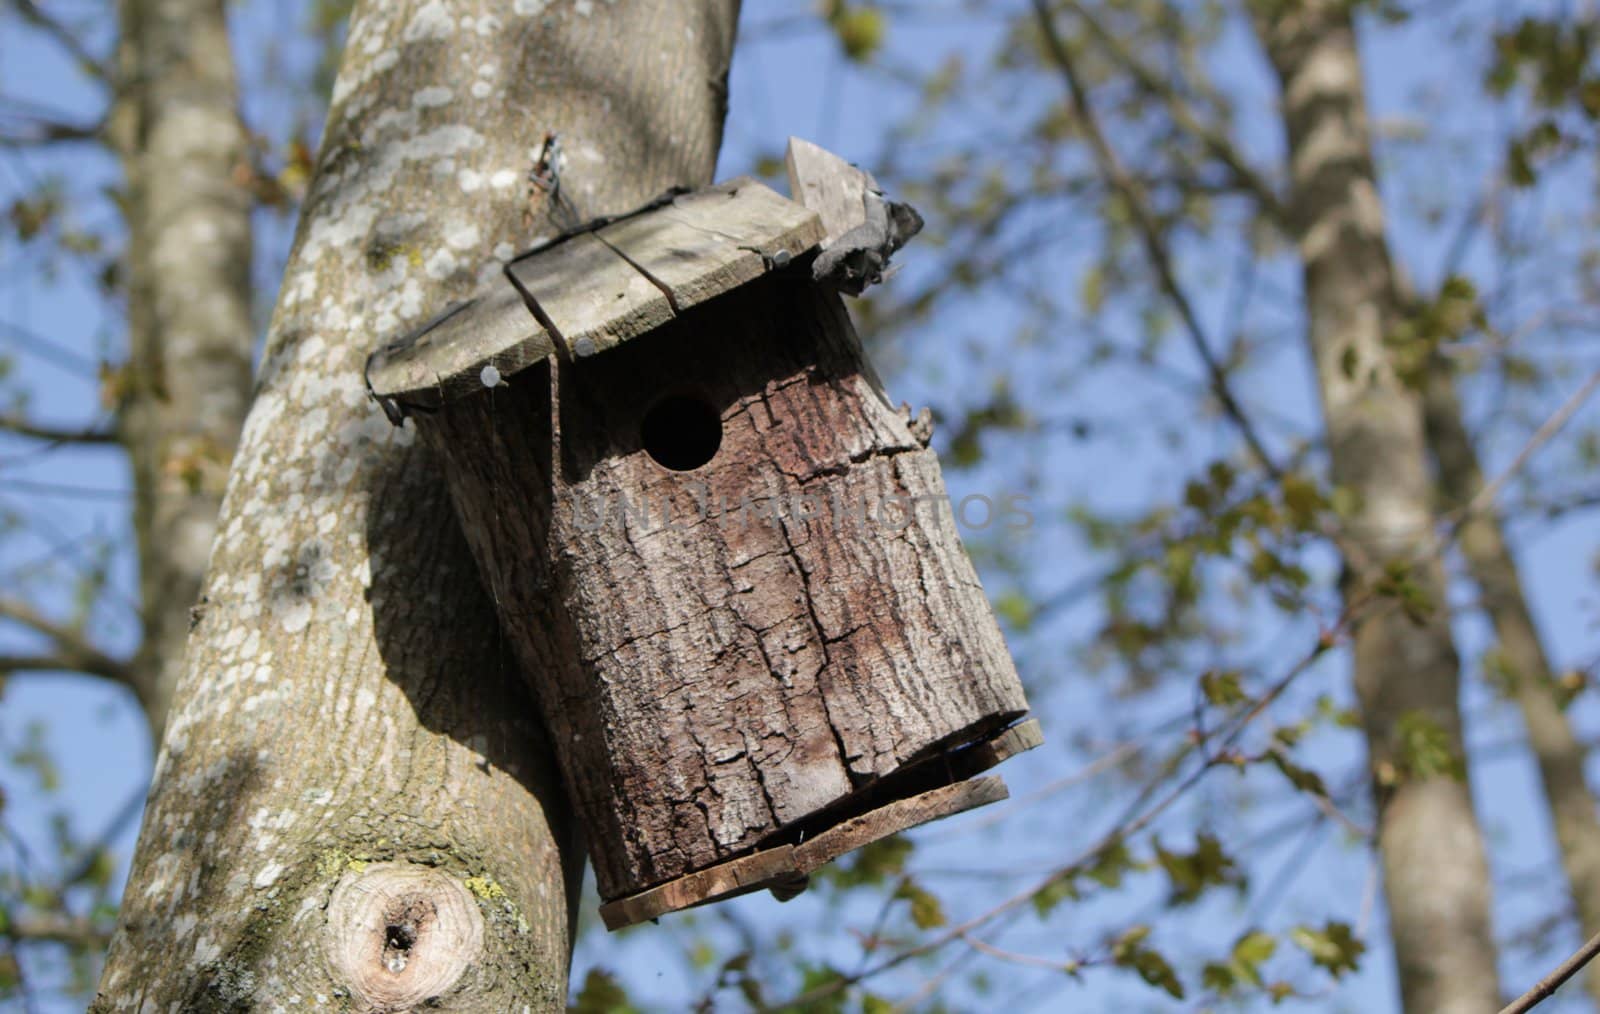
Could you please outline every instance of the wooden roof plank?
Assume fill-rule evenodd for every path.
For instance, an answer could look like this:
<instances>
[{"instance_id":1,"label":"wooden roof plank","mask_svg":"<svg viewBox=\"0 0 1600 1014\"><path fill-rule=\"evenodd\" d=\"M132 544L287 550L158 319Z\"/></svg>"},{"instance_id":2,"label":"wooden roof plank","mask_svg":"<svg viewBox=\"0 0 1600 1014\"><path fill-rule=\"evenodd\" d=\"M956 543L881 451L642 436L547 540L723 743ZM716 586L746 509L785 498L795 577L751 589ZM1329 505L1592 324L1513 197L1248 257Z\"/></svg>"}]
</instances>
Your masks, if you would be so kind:
<instances>
[{"instance_id":1,"label":"wooden roof plank","mask_svg":"<svg viewBox=\"0 0 1600 1014\"><path fill-rule=\"evenodd\" d=\"M381 349L368 361L367 380L374 394L403 402L433 406L481 385L484 368L492 365L501 377L507 377L548 356L554 348L547 333L530 312L518 292L504 282L453 308Z\"/></svg>"},{"instance_id":2,"label":"wooden roof plank","mask_svg":"<svg viewBox=\"0 0 1600 1014\"><path fill-rule=\"evenodd\" d=\"M867 220L865 200L871 181L866 173L837 155L813 143L797 137L789 137L785 160L791 199L817 212L826 232L820 241L825 248Z\"/></svg>"},{"instance_id":3,"label":"wooden roof plank","mask_svg":"<svg viewBox=\"0 0 1600 1014\"><path fill-rule=\"evenodd\" d=\"M669 321L674 314L664 293L634 266L593 234L577 234L556 246L512 262L507 270L535 315L572 354L580 357L595 354L656 328Z\"/></svg>"},{"instance_id":4,"label":"wooden roof plank","mask_svg":"<svg viewBox=\"0 0 1600 1014\"><path fill-rule=\"evenodd\" d=\"M511 284L500 283L373 354L368 365L368 385L387 402L433 406L481 387L485 366L506 378L555 351L578 357L596 354L659 327L677 313L755 279L770 266L779 266L817 247L825 233L821 218L813 211L782 196L752 178L741 178L675 198L669 203L607 225L596 232L579 233L512 261L505 270Z\"/></svg>"},{"instance_id":5,"label":"wooden roof plank","mask_svg":"<svg viewBox=\"0 0 1600 1014\"><path fill-rule=\"evenodd\" d=\"M777 266L818 246L825 232L821 218L814 211L786 198L751 177L740 177L728 182L679 196L670 204L653 213L696 229L704 230L723 237L739 247L756 252Z\"/></svg>"},{"instance_id":6,"label":"wooden roof plank","mask_svg":"<svg viewBox=\"0 0 1600 1014\"><path fill-rule=\"evenodd\" d=\"M760 254L741 247L726 236L665 215L655 214L626 219L599 230L598 237L637 267L667 293L674 308L680 312L757 278L766 270Z\"/></svg>"}]
</instances>

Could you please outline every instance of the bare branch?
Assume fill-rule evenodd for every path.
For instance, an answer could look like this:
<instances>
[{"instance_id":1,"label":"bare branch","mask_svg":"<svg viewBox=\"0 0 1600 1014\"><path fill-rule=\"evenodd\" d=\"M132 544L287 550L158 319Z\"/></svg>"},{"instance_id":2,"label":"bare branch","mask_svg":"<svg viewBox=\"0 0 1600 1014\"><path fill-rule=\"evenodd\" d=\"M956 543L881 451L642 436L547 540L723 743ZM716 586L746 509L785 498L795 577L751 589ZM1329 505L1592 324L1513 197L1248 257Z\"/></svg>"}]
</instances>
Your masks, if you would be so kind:
<instances>
[{"instance_id":1,"label":"bare branch","mask_svg":"<svg viewBox=\"0 0 1600 1014\"><path fill-rule=\"evenodd\" d=\"M1232 766L1227 756L1251 725L1330 649L1346 637L1361 614L1394 606L1360 594L1351 598L1335 626L1322 632L1304 655L1248 705L1235 712L1215 736L1217 748L1161 795L1162 780L1148 785L1133 806L1108 830L1041 881L996 903L993 907L921 943L915 944L856 972L807 991L784 1003L762 1007L763 1011L787 1010L813 1003L918 958L937 951L1026 906L1042 892L1114 844L1128 840L1148 828L1215 769ZM1191 742L1174 759L1179 762L1193 753L1196 744ZM1180 766L1169 766L1169 774L1176 774Z\"/></svg>"},{"instance_id":2,"label":"bare branch","mask_svg":"<svg viewBox=\"0 0 1600 1014\"><path fill-rule=\"evenodd\" d=\"M61 444L112 444L117 442L117 435L111 431L92 427L80 428L34 422L17 415L0 414L0 430L18 436Z\"/></svg>"},{"instance_id":3,"label":"bare branch","mask_svg":"<svg viewBox=\"0 0 1600 1014\"><path fill-rule=\"evenodd\" d=\"M102 124L75 124L36 119L30 119L23 122L24 133L0 133L0 147L11 148L35 147L55 143L86 141L100 141Z\"/></svg>"},{"instance_id":4,"label":"bare branch","mask_svg":"<svg viewBox=\"0 0 1600 1014\"><path fill-rule=\"evenodd\" d=\"M1174 124L1198 140L1207 151L1227 168L1238 186L1254 197L1268 218L1281 227L1287 222L1287 212L1274 186L1255 169L1227 135L1212 125L1204 124L1169 81L1143 63L1081 3L1073 0L1067 5L1090 29L1112 58L1133 77L1140 87L1163 103Z\"/></svg>"},{"instance_id":5,"label":"bare branch","mask_svg":"<svg viewBox=\"0 0 1600 1014\"><path fill-rule=\"evenodd\" d=\"M1575 952L1528 991L1500 1010L1500 1014L1525 1014L1551 995L1563 984L1600 954L1600 932L1587 941Z\"/></svg>"},{"instance_id":6,"label":"bare branch","mask_svg":"<svg viewBox=\"0 0 1600 1014\"><path fill-rule=\"evenodd\" d=\"M1518 453L1514 459L1500 474L1484 485L1460 511L1453 525L1458 526L1465 518L1488 508L1504 485L1523 468L1532 456L1561 430L1578 410L1600 387L1600 371L1597 371L1546 420Z\"/></svg>"},{"instance_id":7,"label":"bare branch","mask_svg":"<svg viewBox=\"0 0 1600 1014\"><path fill-rule=\"evenodd\" d=\"M105 65L101 59L90 53L77 34L56 17L42 9L35 0L12 0L11 4L24 21L53 39L74 58L82 69L99 79L106 78Z\"/></svg>"},{"instance_id":8,"label":"bare branch","mask_svg":"<svg viewBox=\"0 0 1600 1014\"><path fill-rule=\"evenodd\" d=\"M1033 0L1033 5L1048 54L1063 75L1075 113L1087 137L1102 174L1109 186L1124 200L1161 287L1178 312L1191 343L1205 367L1213 393L1263 468L1275 479L1283 473L1269 453L1231 389L1224 369L1214 354L1197 314L1178 280L1163 234L1152 218L1135 181L1130 177L1100 127L1072 56L1054 24L1046 0Z\"/></svg>"},{"instance_id":9,"label":"bare branch","mask_svg":"<svg viewBox=\"0 0 1600 1014\"><path fill-rule=\"evenodd\" d=\"M110 943L111 928L96 923L92 918L62 913L13 914L0 934L15 942L51 942L89 949L102 949Z\"/></svg>"},{"instance_id":10,"label":"bare branch","mask_svg":"<svg viewBox=\"0 0 1600 1014\"><path fill-rule=\"evenodd\" d=\"M89 641L82 630L49 619L27 603L9 599L0 599L0 619L10 620L53 642L53 650L32 655L0 659L0 671L19 671L29 669L55 669L75 671L97 676L133 687L131 668L127 663L104 653Z\"/></svg>"}]
</instances>

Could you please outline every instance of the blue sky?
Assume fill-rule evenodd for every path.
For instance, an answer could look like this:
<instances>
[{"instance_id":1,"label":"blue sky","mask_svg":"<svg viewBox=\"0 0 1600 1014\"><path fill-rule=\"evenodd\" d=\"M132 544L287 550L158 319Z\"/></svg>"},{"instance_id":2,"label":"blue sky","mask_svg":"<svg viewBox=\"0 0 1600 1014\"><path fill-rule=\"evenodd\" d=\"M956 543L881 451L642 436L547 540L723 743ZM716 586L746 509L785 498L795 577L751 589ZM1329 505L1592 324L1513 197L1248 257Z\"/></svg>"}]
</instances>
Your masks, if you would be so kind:
<instances>
[{"instance_id":1,"label":"blue sky","mask_svg":"<svg viewBox=\"0 0 1600 1014\"><path fill-rule=\"evenodd\" d=\"M1188 418L1173 397L1132 369L1107 369L1087 387L1063 376L1061 349L1082 338L1065 323L1030 347L1010 347L1008 328L1020 320L1009 300L982 294L881 356L891 396L956 415L1004 375L1035 414L1082 412L1150 420L1150 426L1087 442L1060 436L997 441L982 469L947 474L953 496L1027 490L1043 522L998 549L1033 561L1024 578L1035 595L1068 585L1099 567L1098 559L1061 521L1069 507L1085 501L1107 511L1173 497L1190 470L1236 445L1221 420ZM732 105L719 176L743 173L798 133L871 167L886 130L910 111L910 98L878 74L850 68L826 33L789 26L794 4L749 0L732 81ZM1331 916L1380 927L1369 901L1371 859L1326 828L1267 841L1249 854L1259 879L1239 902L1219 898L1181 916L1165 916L1153 884L1098 897L1047 923L1024 920L989 940L1008 949L1051 957L1095 944L1104 929L1148 918L1172 953L1217 952L1250 918L1274 930ZM1041 875L1097 837L1128 799L1127 783L1092 777L1032 803L959 817L918 832L916 864L957 921ZM0 717L0 748L14 750L40 722L61 768L64 804L82 834L91 834L145 784L150 766L143 723L121 692L84 678L32 677L11 682ZM117 341L117 318L72 271L50 274L30 250L0 246L0 320L27 333L0 332L0 355L13 355L39 417L87 424L99 418L93 362ZM1011 641L1051 741L1001 769L1016 798L1025 798L1111 749L1120 733L1160 709L1127 704L1104 679L1069 671L1063 646L1081 640L1097 619L1091 602ZM93 535L115 541L126 531L127 471L113 452L75 449L30 457L20 442L0 438L0 509L25 514L34 534L0 540L0 573ZM1555 862L1531 764L1513 750L1475 768L1473 786L1493 846L1496 881L1525 888L1499 891L1496 918L1501 935L1530 924L1558 901L1549 881ZM1465 137L1479 130L1473 105L1419 101L1476 79L1477 55L1439 39L1440 31L1424 25L1366 36L1370 95L1380 125L1420 116ZM1547 644L1558 665L1584 661L1596 653L1595 530L1579 517L1530 530L1517 548ZM681 954L693 950L699 930L731 940L731 928L700 914L674 917L618 937L589 933L579 949L573 980L595 964L617 971L651 1009L678 1010L692 983ZM997 992L980 1002L955 978L945 994L957 1009L1063 1010L1178 1009L1124 973L1092 970L1081 983L1054 972L983 959ZM759 895L729 903L733 917L770 934L786 927L846 969L860 960L855 936L877 917L875 900L859 898L836 910L812 895L784 906ZM1252 371L1244 396L1251 407L1303 430L1315 429L1316 401L1295 321L1267 299L1260 310L1262 327L1282 326L1283 344ZM96 109L96 92L45 47L0 35L0 96L23 96L66 111ZM937 14L891 20L889 58L929 66L958 50L974 61L995 42L998 18ZM264 45L296 24L290 5L250 2L237 6L235 30L247 80L286 79L310 59L303 48ZM0 152L0 192L6 201L39 174L61 171L84 193L114 178L114 165L79 153L59 160ZM1392 971L1378 931L1371 959L1336 992L1301 1009L1380 1011L1392 1008ZM1063 220L1063 240L1028 267L1043 284L1075 291L1095 240L1095 222ZM95 616L93 629L111 649L134 644L132 563L125 551L111 561L113 594ZM49 855L49 828L31 780L6 767L7 822L41 855ZM1178 841L1239 800L1235 786L1209 783L1158 826L1164 840ZM1183 251L1185 274L1213 326L1225 315L1226 265L1197 246ZM1286 667L1315 627L1307 622L1260 628L1241 652L1272 672ZM1520 723L1474 681L1465 701L1473 743L1517 739ZM1393 240L1419 282L1434 282L1441 253L1433 232L1403 219L1392 223ZM1431 185L1463 205L1493 167L1481 150L1441 163ZM1260 96L1267 71L1243 38L1222 46L1222 79ZM264 219L257 276L264 292L273 290L290 223ZM1529 428L1512 419L1488 432L1484 450L1491 473L1506 465L1525 440ZM1240 128L1247 145L1267 162L1280 150L1277 132L1259 98ZM1299 702L1323 691L1347 703L1345 660L1336 654L1306 676ZM283 90L253 93L247 111L254 122L286 123L300 108ZM1333 768L1354 756L1349 736L1315 741L1310 758ZM1558 954L1503 963L1505 986L1520 989ZM904 285L936 262L937 236L907 248ZM894 997L915 991L929 970L915 967L876 986ZM1590 694L1573 712L1581 731L1600 732L1600 707ZM1527 228L1559 230L1563 208L1534 208ZM1464 655L1487 643L1481 623L1458 623ZM1193 358L1174 346L1162 358L1175 371L1198 378ZM1385 195L1407 201L1417 185L1413 171ZM1158 430L1175 424L1185 432L1181 450L1166 446ZM989 122L941 126L932 145ZM1011 578L986 570L986 586L996 595ZM132 824L116 840L125 861L134 841ZM15 631L0 630L0 650L23 644ZM1011 114L1053 97L1028 94Z\"/></svg>"}]
</instances>

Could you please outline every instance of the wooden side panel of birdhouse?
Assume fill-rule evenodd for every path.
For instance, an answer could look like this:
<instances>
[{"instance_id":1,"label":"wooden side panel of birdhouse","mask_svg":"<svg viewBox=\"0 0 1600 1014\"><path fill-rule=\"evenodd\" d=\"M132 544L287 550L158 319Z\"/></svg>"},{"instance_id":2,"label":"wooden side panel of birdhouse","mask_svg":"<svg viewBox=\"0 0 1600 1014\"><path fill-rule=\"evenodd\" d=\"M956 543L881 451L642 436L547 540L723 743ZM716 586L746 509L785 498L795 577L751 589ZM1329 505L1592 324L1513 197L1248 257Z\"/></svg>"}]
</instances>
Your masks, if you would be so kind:
<instances>
[{"instance_id":1,"label":"wooden side panel of birdhouse","mask_svg":"<svg viewBox=\"0 0 1600 1014\"><path fill-rule=\"evenodd\" d=\"M573 802L586 826L602 898L612 900L757 850L797 842L851 817L850 803L908 765L996 733L1027 709L1015 671L956 529L935 458L876 387L838 296L798 276L777 274L753 281L603 355L527 370L505 386L444 406L421 430L445 458L465 530L544 711ZM709 463L688 472L669 471L653 459L644 417L666 395L700 401L720 419L721 441Z\"/></svg>"}]
</instances>

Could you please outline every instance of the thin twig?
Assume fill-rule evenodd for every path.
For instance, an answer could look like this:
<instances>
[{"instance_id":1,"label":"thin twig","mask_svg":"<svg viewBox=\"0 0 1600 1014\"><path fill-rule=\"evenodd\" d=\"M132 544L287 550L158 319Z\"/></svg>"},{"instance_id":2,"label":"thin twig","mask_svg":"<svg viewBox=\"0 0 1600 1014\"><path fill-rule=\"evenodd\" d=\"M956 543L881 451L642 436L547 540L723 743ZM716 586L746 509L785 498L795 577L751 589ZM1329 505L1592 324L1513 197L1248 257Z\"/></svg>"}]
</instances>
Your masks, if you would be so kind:
<instances>
[{"instance_id":1,"label":"thin twig","mask_svg":"<svg viewBox=\"0 0 1600 1014\"><path fill-rule=\"evenodd\" d=\"M1167 80L1140 61L1083 3L1071 2L1067 6L1086 24L1116 62L1129 72L1142 89L1162 101L1174 123L1199 141L1206 150L1226 167L1236 183L1253 197L1270 220L1281 228L1288 222L1286 208L1274 187L1255 169L1226 135L1217 128L1201 123L1194 112Z\"/></svg>"},{"instance_id":2,"label":"thin twig","mask_svg":"<svg viewBox=\"0 0 1600 1014\"><path fill-rule=\"evenodd\" d=\"M77 35L61 21L45 11L33 0L12 0L12 5L24 20L52 38L65 49L85 71L98 78L105 78L105 66L101 59L90 52Z\"/></svg>"},{"instance_id":3,"label":"thin twig","mask_svg":"<svg viewBox=\"0 0 1600 1014\"><path fill-rule=\"evenodd\" d=\"M1452 532L1466 520L1486 508L1495 498L1500 490L1527 462L1542 446L1559 433L1582 406L1600 387L1600 370L1597 370L1539 428L1527 442L1510 464L1480 490L1450 520Z\"/></svg>"},{"instance_id":4,"label":"thin twig","mask_svg":"<svg viewBox=\"0 0 1600 1014\"><path fill-rule=\"evenodd\" d=\"M1523 995L1501 1009L1500 1014L1525 1014L1554 993L1558 988L1600 954L1600 932L1587 941L1574 953Z\"/></svg>"},{"instance_id":5,"label":"thin twig","mask_svg":"<svg viewBox=\"0 0 1600 1014\"><path fill-rule=\"evenodd\" d=\"M1138 190L1101 129L1079 75L1074 60L1054 24L1046 0L1032 0L1047 51L1063 75L1077 119L1088 140L1105 181L1123 199L1163 291L1176 309L1192 346L1206 368L1212 392L1260 464L1274 479L1283 475L1233 393L1225 371L1213 351L1196 312L1178 280L1170 253Z\"/></svg>"},{"instance_id":6,"label":"thin twig","mask_svg":"<svg viewBox=\"0 0 1600 1014\"><path fill-rule=\"evenodd\" d=\"M981 953L1013 963L1059 971L1065 971L1075 966L1069 963L1028 954L1004 950L986 942L969 933L962 933L961 940Z\"/></svg>"},{"instance_id":7,"label":"thin twig","mask_svg":"<svg viewBox=\"0 0 1600 1014\"><path fill-rule=\"evenodd\" d=\"M31 658L23 658L23 662L47 663L38 667L60 668L100 676L109 680L132 686L132 671L128 664L105 653L90 643L83 631L50 619L26 603L10 599L0 599L0 619L8 620L27 628L53 642L54 651Z\"/></svg>"},{"instance_id":8,"label":"thin twig","mask_svg":"<svg viewBox=\"0 0 1600 1014\"><path fill-rule=\"evenodd\" d=\"M116 433L95 427L72 427L39 423L14 415L0 415L0 431L22 437L60 444L111 444L117 441Z\"/></svg>"},{"instance_id":9,"label":"thin twig","mask_svg":"<svg viewBox=\"0 0 1600 1014\"><path fill-rule=\"evenodd\" d=\"M1311 650L1255 700L1225 724L1226 732L1214 738L1219 746L1213 757L1196 767L1161 798L1128 819L1122 820L1038 883L999 902L990 909L952 927L929 940L903 950L857 973L837 978L783 1003L761 1007L763 1011L790 1010L814 1003L921 956L933 953L1010 913L1015 912L1106 849L1147 829L1215 768L1232 765L1222 759L1250 726L1305 672L1346 634L1358 613L1374 601L1369 597L1354 597L1335 628L1321 633Z\"/></svg>"}]
</instances>

